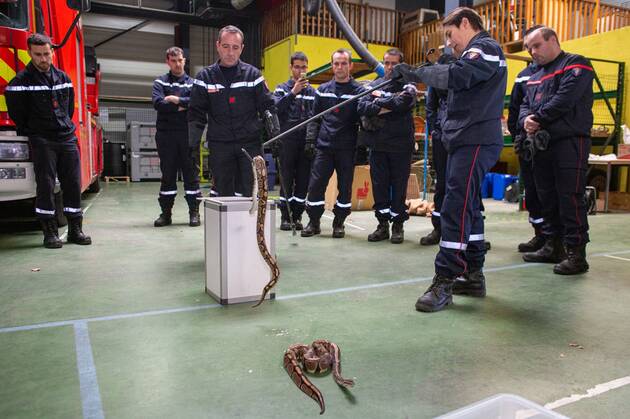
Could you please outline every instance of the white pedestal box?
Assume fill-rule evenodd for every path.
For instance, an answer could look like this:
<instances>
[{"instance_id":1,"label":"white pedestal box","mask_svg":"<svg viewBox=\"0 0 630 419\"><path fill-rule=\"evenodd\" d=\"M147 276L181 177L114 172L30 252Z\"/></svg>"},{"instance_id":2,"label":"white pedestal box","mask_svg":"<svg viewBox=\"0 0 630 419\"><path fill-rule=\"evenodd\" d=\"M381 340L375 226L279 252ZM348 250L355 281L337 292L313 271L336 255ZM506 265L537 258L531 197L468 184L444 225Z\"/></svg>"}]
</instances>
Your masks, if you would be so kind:
<instances>
[{"instance_id":1,"label":"white pedestal box","mask_svg":"<svg viewBox=\"0 0 630 419\"><path fill-rule=\"evenodd\" d=\"M217 197L204 199L205 256L206 292L222 305L254 301L258 301L264 287L271 278L271 270L261 255L256 238L256 228L257 212L249 214L252 203L251 198L239 197ZM267 204L265 227L265 238L270 254L275 257L275 201L269 200ZM275 298L275 293L270 292L266 298Z\"/></svg>"}]
</instances>

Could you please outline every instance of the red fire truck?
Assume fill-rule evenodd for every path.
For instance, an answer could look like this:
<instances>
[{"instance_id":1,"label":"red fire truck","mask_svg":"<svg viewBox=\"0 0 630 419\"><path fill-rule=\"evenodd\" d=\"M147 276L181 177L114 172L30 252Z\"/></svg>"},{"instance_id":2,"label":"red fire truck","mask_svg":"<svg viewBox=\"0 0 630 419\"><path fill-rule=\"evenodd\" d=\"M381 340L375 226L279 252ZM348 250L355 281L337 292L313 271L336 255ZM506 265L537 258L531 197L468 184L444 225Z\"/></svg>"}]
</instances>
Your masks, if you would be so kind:
<instances>
[{"instance_id":1,"label":"red fire truck","mask_svg":"<svg viewBox=\"0 0 630 419\"><path fill-rule=\"evenodd\" d=\"M81 178L82 191L96 192L100 188L99 177L103 170L102 153L102 129L95 118L98 114L98 88L100 76L94 49L84 45L84 38L80 20L80 12L89 10L89 0L0 0L0 203L34 198L36 191L33 164L30 158L28 138L16 135L14 123L8 115L4 92L9 81L30 62L27 52L27 39L30 33L38 32L48 35L55 45L54 65L67 73L72 80L75 92L75 108L74 119L81 161ZM60 192L57 196L57 215L62 217Z\"/></svg>"}]
</instances>

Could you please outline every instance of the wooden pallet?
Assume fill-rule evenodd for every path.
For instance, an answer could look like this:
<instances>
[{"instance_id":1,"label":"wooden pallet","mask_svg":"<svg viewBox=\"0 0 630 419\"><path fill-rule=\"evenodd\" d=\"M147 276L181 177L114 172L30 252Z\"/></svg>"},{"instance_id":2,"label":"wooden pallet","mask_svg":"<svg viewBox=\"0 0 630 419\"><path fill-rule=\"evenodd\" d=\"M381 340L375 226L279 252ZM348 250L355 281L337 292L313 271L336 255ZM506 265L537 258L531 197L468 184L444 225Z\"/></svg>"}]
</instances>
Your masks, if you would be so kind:
<instances>
[{"instance_id":1,"label":"wooden pallet","mask_svg":"<svg viewBox=\"0 0 630 419\"><path fill-rule=\"evenodd\" d=\"M130 177L128 176L105 176L104 178L106 183L109 183L111 179L112 182L123 182L130 183Z\"/></svg>"}]
</instances>

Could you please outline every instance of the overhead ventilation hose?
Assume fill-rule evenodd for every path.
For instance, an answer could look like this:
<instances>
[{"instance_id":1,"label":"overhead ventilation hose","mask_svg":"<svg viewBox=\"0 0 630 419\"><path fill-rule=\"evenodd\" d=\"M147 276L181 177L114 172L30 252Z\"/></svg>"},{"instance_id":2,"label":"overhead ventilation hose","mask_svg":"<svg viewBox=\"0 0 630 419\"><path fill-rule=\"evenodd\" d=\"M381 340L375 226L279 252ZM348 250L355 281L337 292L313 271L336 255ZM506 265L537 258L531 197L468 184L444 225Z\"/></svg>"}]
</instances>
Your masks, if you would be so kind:
<instances>
[{"instance_id":1,"label":"overhead ventilation hose","mask_svg":"<svg viewBox=\"0 0 630 419\"><path fill-rule=\"evenodd\" d=\"M352 47L366 64L380 77L384 76L384 65L374 57L360 40L347 21L336 0L325 0L327 8L336 24L341 30L345 37ZM320 9L322 0L304 0L304 6L307 13L312 16L317 14Z\"/></svg>"}]
</instances>

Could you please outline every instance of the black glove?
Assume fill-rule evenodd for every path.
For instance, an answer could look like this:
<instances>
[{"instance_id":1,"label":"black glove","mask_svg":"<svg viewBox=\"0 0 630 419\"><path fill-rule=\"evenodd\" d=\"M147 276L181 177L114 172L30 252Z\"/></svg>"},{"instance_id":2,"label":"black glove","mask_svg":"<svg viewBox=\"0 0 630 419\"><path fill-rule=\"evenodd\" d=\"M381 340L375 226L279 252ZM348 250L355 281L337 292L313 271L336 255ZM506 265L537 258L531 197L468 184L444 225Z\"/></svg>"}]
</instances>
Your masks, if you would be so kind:
<instances>
[{"instance_id":1,"label":"black glove","mask_svg":"<svg viewBox=\"0 0 630 419\"><path fill-rule=\"evenodd\" d=\"M271 151L272 157L276 158L279 157L282 147L282 142L279 140L275 140L275 141L271 143Z\"/></svg>"},{"instance_id":2,"label":"black glove","mask_svg":"<svg viewBox=\"0 0 630 419\"><path fill-rule=\"evenodd\" d=\"M403 80L408 83L417 83L422 82L422 72L424 71L423 67L416 68L406 63L402 63L395 66L392 71L391 78L394 80Z\"/></svg>"},{"instance_id":3,"label":"black glove","mask_svg":"<svg viewBox=\"0 0 630 419\"><path fill-rule=\"evenodd\" d=\"M521 149L521 157L524 161L531 162L534 158L537 150L534 144L534 135L528 135L522 140Z\"/></svg>"},{"instance_id":4,"label":"black glove","mask_svg":"<svg viewBox=\"0 0 630 419\"><path fill-rule=\"evenodd\" d=\"M315 156L316 152L316 147L314 142L307 141L305 144L304 151L304 155L308 160L312 160Z\"/></svg>"},{"instance_id":5,"label":"black glove","mask_svg":"<svg viewBox=\"0 0 630 419\"><path fill-rule=\"evenodd\" d=\"M522 134L514 136L513 141L514 152L518 155L520 156L523 151L523 135L525 134Z\"/></svg>"},{"instance_id":6,"label":"black glove","mask_svg":"<svg viewBox=\"0 0 630 419\"><path fill-rule=\"evenodd\" d=\"M360 123L363 130L369 132L374 132L384 128L385 124L385 120L377 116L364 116L366 115L360 117Z\"/></svg>"},{"instance_id":7,"label":"black glove","mask_svg":"<svg viewBox=\"0 0 630 419\"><path fill-rule=\"evenodd\" d=\"M273 113L269 110L265 110L264 114L265 128L268 135L270 139L280 134L281 130L280 131L280 126L277 114Z\"/></svg>"},{"instance_id":8,"label":"black glove","mask_svg":"<svg viewBox=\"0 0 630 419\"><path fill-rule=\"evenodd\" d=\"M534 136L534 142L535 148L539 151L546 151L548 147L551 137L547 130L543 130L541 129L536 132Z\"/></svg>"}]
</instances>

